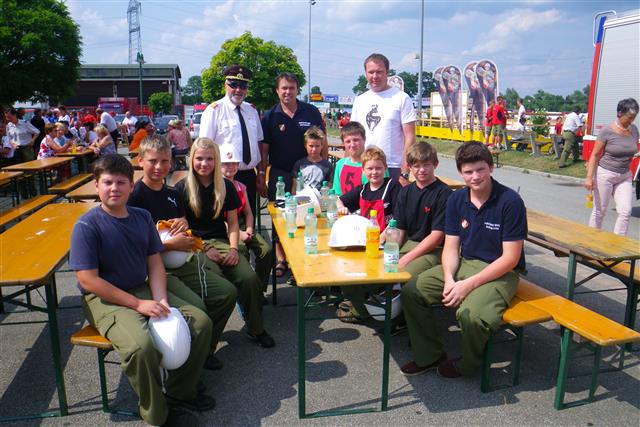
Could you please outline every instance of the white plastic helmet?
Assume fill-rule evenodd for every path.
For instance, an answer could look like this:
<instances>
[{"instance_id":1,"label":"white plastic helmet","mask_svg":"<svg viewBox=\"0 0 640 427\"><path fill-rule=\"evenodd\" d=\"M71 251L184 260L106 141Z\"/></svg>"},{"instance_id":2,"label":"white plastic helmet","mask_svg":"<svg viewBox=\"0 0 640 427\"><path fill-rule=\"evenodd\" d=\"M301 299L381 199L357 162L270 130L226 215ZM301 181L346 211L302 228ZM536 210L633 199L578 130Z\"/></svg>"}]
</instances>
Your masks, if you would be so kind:
<instances>
[{"instance_id":1,"label":"white plastic helmet","mask_svg":"<svg viewBox=\"0 0 640 427\"><path fill-rule=\"evenodd\" d=\"M182 366L188 358L190 353L191 338L189 328L184 318L177 308L171 306L169 315L164 318L150 318L148 323L151 336L155 347L162 355L161 366L168 370L173 370Z\"/></svg>"},{"instance_id":2,"label":"white plastic helmet","mask_svg":"<svg viewBox=\"0 0 640 427\"><path fill-rule=\"evenodd\" d=\"M174 269L182 267L186 262L191 252L183 251L171 250L161 252L161 258L166 268ZM171 237L168 230L163 230L159 232L161 241L163 242Z\"/></svg>"},{"instance_id":3,"label":"white plastic helmet","mask_svg":"<svg viewBox=\"0 0 640 427\"><path fill-rule=\"evenodd\" d=\"M329 243L329 247L334 248L343 248L357 246L366 246L366 230L369 223L369 220L359 215L348 215L338 218L331 228Z\"/></svg>"},{"instance_id":4,"label":"white plastic helmet","mask_svg":"<svg viewBox=\"0 0 640 427\"><path fill-rule=\"evenodd\" d=\"M321 213L320 204L320 194L318 190L307 185L294 196L298 202L296 221L298 227L304 227L304 219L308 212L308 207L313 207L315 215L319 215Z\"/></svg>"},{"instance_id":5,"label":"white plastic helmet","mask_svg":"<svg viewBox=\"0 0 640 427\"><path fill-rule=\"evenodd\" d=\"M235 148L232 144L228 143L224 143L219 146L221 163L240 163L239 157Z\"/></svg>"},{"instance_id":6,"label":"white plastic helmet","mask_svg":"<svg viewBox=\"0 0 640 427\"><path fill-rule=\"evenodd\" d=\"M372 295L364 304L368 312L375 320L384 321L385 317L385 297L384 292ZM399 285L394 285L394 290L399 292L392 297L391 314L392 319L398 316L402 312L402 308L399 289L401 289ZM372 305L371 302L383 305L381 307L377 305Z\"/></svg>"}]
</instances>

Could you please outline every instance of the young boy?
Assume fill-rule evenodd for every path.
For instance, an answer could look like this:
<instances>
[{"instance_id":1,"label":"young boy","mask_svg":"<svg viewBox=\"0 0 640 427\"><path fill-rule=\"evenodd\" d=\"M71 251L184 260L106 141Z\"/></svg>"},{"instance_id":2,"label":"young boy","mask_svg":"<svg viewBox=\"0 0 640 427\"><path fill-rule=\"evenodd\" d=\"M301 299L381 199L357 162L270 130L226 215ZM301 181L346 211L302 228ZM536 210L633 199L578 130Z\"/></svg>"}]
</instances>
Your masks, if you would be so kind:
<instances>
[{"instance_id":1,"label":"young boy","mask_svg":"<svg viewBox=\"0 0 640 427\"><path fill-rule=\"evenodd\" d=\"M186 234L188 227L182 200L177 191L165 185L164 178L168 175L171 162L171 144L166 138L156 135L144 138L139 147L139 163L143 170L144 176L134 184L128 205L148 210L155 224L161 220L168 220L173 224L170 233L172 237L163 242L164 250L191 251L194 239ZM166 268L167 273L176 277L185 284L188 289L181 285L177 291L170 286L169 290L184 300L206 312L213 323L210 351L204 365L205 369L214 370L222 368L222 363L214 355L220 337L235 306L237 292L234 286L223 276L221 271L217 274L209 269L198 268L205 264L204 255L194 254L183 266L173 269Z\"/></svg>"},{"instance_id":2,"label":"young boy","mask_svg":"<svg viewBox=\"0 0 640 427\"><path fill-rule=\"evenodd\" d=\"M174 287L181 286L177 279L166 276L160 254L163 246L148 211L125 206L133 185L133 167L123 156L113 154L105 156L96 163L94 171L95 182L101 204L83 215L75 225L71 235L70 266L75 270L82 296L83 309L90 324L112 342L121 359L122 368L139 398L138 406L141 418L150 425L192 425L198 420L184 409L203 411L212 409L215 405L213 398L197 391L196 386L209 349L212 325L206 314L167 290L167 280L175 280ZM161 355L155 348L147 326L148 317L166 317L170 305L178 308L189 324L191 335L191 348L189 358L180 368L168 372L168 377L163 385L160 366Z\"/></svg>"},{"instance_id":3,"label":"young boy","mask_svg":"<svg viewBox=\"0 0 640 427\"><path fill-rule=\"evenodd\" d=\"M238 171L240 159L232 144L223 144L220 146L221 158L221 167L222 175L227 179L232 182L240 200L241 205L238 209L238 219L240 230L239 252L249 261L250 255L249 251L253 251L255 258L255 270L263 285L263 293L267 290L273 258L273 252L271 247L263 237L258 233L254 233L254 217L248 199L246 188L244 184L233 179Z\"/></svg>"},{"instance_id":4,"label":"young boy","mask_svg":"<svg viewBox=\"0 0 640 427\"><path fill-rule=\"evenodd\" d=\"M327 181L330 188L333 174L333 167L329 161L322 158L322 152L323 148L326 143L326 137L320 128L313 126L304 133L304 142L308 157L297 160L294 164L292 172L293 177L292 186L293 191L296 187L296 178L299 172L301 172L304 184L320 190L323 181Z\"/></svg>"},{"instance_id":5,"label":"young boy","mask_svg":"<svg viewBox=\"0 0 640 427\"><path fill-rule=\"evenodd\" d=\"M363 126L357 122L350 122L341 127L341 139L344 145L345 151L345 157L337 162L334 169L333 188L335 194L339 196L346 193L360 184L366 184L366 178L362 172L361 156L364 150L366 132Z\"/></svg>"},{"instance_id":6,"label":"young boy","mask_svg":"<svg viewBox=\"0 0 640 427\"><path fill-rule=\"evenodd\" d=\"M523 241L527 234L526 210L523 201L516 192L494 180L491 176L493 165L492 157L487 147L479 142L469 142L460 146L456 153L456 165L467 186L453 193L447 201L445 225L445 241L442 256L442 266L436 266L419 275L418 280L404 285L401 295L403 310L408 326L414 360L404 365L401 370L405 376L418 375L437 368L438 374L447 378L471 375L481 366L483 351L492 331L501 324L502 314L515 294L518 281L518 271L525 268ZM440 303L449 308L457 309L456 315L462 331L462 359L448 359L439 336L431 305Z\"/></svg>"},{"instance_id":7,"label":"young boy","mask_svg":"<svg viewBox=\"0 0 640 427\"><path fill-rule=\"evenodd\" d=\"M376 210L378 214L377 217L381 231L384 231L389 220L393 218L394 201L401 186L389 177L384 177L387 170L386 156L379 147L371 146L363 152L361 157L362 167L362 174L366 177L367 183L358 185L339 197L337 200L339 214L348 214L359 210L362 216L369 218L371 210Z\"/></svg>"}]
</instances>

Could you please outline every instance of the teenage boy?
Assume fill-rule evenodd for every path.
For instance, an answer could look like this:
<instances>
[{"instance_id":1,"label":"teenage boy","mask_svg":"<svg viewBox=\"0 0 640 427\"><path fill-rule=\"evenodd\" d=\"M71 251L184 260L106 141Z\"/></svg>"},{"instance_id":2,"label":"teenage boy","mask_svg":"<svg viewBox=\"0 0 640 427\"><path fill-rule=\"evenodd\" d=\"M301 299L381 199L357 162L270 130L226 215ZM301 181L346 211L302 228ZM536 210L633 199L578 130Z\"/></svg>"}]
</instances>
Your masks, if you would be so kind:
<instances>
[{"instance_id":1,"label":"teenage boy","mask_svg":"<svg viewBox=\"0 0 640 427\"><path fill-rule=\"evenodd\" d=\"M384 240L384 231L388 222L392 219L396 196L401 187L396 181L389 177L385 177L387 166L385 153L379 148L374 145L365 150L361 157L363 174L369 182L365 184L360 184L338 198L338 214L348 214L359 210L360 215L369 218L372 210L377 211L377 220L382 232L381 239ZM346 287L342 289L344 295L348 297L351 303L342 303L336 314L338 319L346 323L362 323L369 317L364 302L367 293L365 287L355 286L353 287Z\"/></svg>"},{"instance_id":2,"label":"teenage boy","mask_svg":"<svg viewBox=\"0 0 640 427\"><path fill-rule=\"evenodd\" d=\"M147 211L125 205L133 187L133 168L127 159L117 154L104 156L95 163L94 173L96 188L102 204L83 215L75 225L71 235L70 266L75 270L82 296L83 309L90 324L111 341L120 356L122 369L139 398L139 412L142 419L152 425L192 425L198 420L184 409L203 411L212 409L215 405L214 399L196 390L198 379L209 349L212 325L206 314L167 290L167 276L159 253L163 248L151 217ZM170 305L178 308L187 321L191 334L191 348L189 358L180 368L169 371L163 385L160 366L161 354L155 348L146 323L150 317L166 317Z\"/></svg>"},{"instance_id":3,"label":"teenage boy","mask_svg":"<svg viewBox=\"0 0 640 427\"><path fill-rule=\"evenodd\" d=\"M134 184L133 191L128 201L128 205L148 210L155 224L161 220L169 220L172 224L170 231L171 237L163 242L164 251L190 251L193 246L194 238L187 235L188 226L180 193L164 184L164 179L169 173L171 162L171 143L164 137L154 135L143 139L139 147L138 161L143 170L144 176ZM210 269L202 269L206 258L201 254L193 254L182 267L172 269L166 268L167 273L176 277L190 289L180 285L178 290L168 288L176 295L206 312L213 323L210 352L204 365L205 369L215 370L222 368L222 362L214 356L220 337L235 306L237 292L233 284L223 277L221 269L218 275Z\"/></svg>"},{"instance_id":4,"label":"teenage boy","mask_svg":"<svg viewBox=\"0 0 640 427\"><path fill-rule=\"evenodd\" d=\"M477 142L469 142L460 146L456 153L456 166L467 187L454 192L448 199L446 211L444 248L442 254L442 266L436 266L421 274L416 281L403 286L401 296L403 310L408 326L414 360L404 365L401 370L405 376L418 375L437 368L438 374L447 378L471 375L481 366L483 351L491 333L501 324L502 314L515 294L518 281L518 271L525 268L523 241L527 234L526 210L523 201L516 192L494 180L491 176L493 165L492 157L487 147ZM446 307L457 309L456 316L462 331L462 359L447 359L430 305L441 303Z\"/></svg>"},{"instance_id":5,"label":"teenage boy","mask_svg":"<svg viewBox=\"0 0 640 427\"><path fill-rule=\"evenodd\" d=\"M304 133L304 145L307 153L307 157L301 158L294 163L292 174L292 195L296 187L296 179L298 172L300 172L305 185L320 190L323 181L327 181L330 187L333 174L333 165L327 160L321 157L326 145L326 137L323 131L315 126L313 126Z\"/></svg>"}]
</instances>

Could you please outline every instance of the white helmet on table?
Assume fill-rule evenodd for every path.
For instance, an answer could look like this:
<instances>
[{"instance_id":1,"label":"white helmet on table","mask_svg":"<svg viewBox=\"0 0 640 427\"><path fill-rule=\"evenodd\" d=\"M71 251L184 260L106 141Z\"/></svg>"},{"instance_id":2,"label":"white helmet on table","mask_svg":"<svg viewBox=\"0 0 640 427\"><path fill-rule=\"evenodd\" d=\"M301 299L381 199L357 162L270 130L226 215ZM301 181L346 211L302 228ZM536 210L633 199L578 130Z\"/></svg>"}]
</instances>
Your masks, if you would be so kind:
<instances>
[{"instance_id":1,"label":"white helmet on table","mask_svg":"<svg viewBox=\"0 0 640 427\"><path fill-rule=\"evenodd\" d=\"M338 218L332 227L329 242L329 247L334 248L343 248L357 246L366 247L366 230L369 223L369 220L359 215L347 215Z\"/></svg>"}]
</instances>

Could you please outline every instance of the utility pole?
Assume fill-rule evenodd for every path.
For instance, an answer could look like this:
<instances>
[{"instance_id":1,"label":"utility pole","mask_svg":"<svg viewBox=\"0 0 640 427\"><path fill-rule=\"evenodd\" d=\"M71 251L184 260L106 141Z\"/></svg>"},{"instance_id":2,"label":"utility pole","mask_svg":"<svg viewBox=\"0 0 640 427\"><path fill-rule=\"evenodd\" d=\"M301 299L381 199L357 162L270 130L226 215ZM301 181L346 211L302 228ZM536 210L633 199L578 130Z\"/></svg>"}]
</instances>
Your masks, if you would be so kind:
<instances>
[{"instance_id":1,"label":"utility pole","mask_svg":"<svg viewBox=\"0 0 640 427\"><path fill-rule=\"evenodd\" d=\"M141 45L140 22L139 17L141 13L141 3L137 0L130 0L127 10L127 18L129 29L129 50L128 63L133 64L137 57L136 52L141 53Z\"/></svg>"},{"instance_id":2,"label":"utility pole","mask_svg":"<svg viewBox=\"0 0 640 427\"><path fill-rule=\"evenodd\" d=\"M311 16L312 6L316 4L316 0L309 0L309 19L308 42L308 97L307 101L311 103L311 45Z\"/></svg>"},{"instance_id":3,"label":"utility pole","mask_svg":"<svg viewBox=\"0 0 640 427\"><path fill-rule=\"evenodd\" d=\"M421 26L420 49L420 56L419 60L420 62L419 66L418 85L418 100L417 104L418 114L418 127L420 124L421 113L422 107L422 88L423 60L423 56L424 48L423 50L424 34L424 0L422 0L421 9Z\"/></svg>"}]
</instances>

